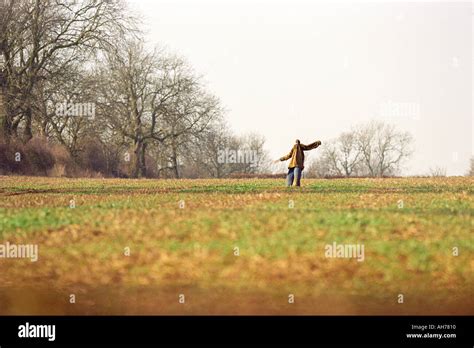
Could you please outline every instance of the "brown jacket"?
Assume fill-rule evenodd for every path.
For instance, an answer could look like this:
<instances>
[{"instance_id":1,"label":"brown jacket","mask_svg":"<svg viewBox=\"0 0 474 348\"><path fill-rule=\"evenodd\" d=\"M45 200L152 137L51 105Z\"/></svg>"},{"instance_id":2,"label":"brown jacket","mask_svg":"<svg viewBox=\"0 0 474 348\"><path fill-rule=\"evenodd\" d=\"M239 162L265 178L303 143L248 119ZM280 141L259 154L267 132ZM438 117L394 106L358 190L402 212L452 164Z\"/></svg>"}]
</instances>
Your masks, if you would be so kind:
<instances>
[{"instance_id":1,"label":"brown jacket","mask_svg":"<svg viewBox=\"0 0 474 348\"><path fill-rule=\"evenodd\" d=\"M304 151L306 151L314 149L321 145L321 141L317 141L308 145L300 144L295 144L288 155L285 156L280 158L280 161L285 161L291 158L290 162L288 166L289 169L297 167L303 169L304 169Z\"/></svg>"}]
</instances>

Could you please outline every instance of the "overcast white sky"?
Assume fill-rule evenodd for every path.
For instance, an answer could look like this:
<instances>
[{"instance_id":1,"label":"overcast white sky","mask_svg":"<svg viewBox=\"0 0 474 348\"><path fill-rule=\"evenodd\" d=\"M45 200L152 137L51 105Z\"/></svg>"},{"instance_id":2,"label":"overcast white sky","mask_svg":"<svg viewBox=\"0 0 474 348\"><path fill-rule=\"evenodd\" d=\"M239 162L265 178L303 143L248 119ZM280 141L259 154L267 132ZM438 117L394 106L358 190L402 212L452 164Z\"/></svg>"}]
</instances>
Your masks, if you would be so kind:
<instances>
[{"instance_id":1,"label":"overcast white sky","mask_svg":"<svg viewBox=\"0 0 474 348\"><path fill-rule=\"evenodd\" d=\"M449 175L464 175L468 168L470 156L474 153L472 112L473 89L473 8L471 2L401 2L321 1L299 0L128 0L130 7L143 16L143 23L150 44L164 45L170 50L185 56L198 73L204 75L209 89L219 97L228 111L226 117L235 133L258 132L266 137L268 150L274 159L287 153L297 137L303 142L331 139L356 124L373 119L383 119L411 132L415 140L415 152L405 169L405 174L426 174L432 167L445 167ZM396 115L399 107L412 107L411 111ZM314 150L309 157L318 156Z\"/></svg>"}]
</instances>

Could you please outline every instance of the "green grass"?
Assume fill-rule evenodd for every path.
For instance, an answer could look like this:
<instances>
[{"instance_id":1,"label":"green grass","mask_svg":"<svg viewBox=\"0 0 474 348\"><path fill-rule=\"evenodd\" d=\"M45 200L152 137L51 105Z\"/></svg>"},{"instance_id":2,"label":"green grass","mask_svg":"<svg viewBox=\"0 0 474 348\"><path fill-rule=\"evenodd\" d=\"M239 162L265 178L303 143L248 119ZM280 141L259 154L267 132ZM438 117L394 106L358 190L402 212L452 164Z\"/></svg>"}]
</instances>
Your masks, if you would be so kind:
<instances>
[{"instance_id":1,"label":"green grass","mask_svg":"<svg viewBox=\"0 0 474 348\"><path fill-rule=\"evenodd\" d=\"M0 242L37 243L40 247L40 259L33 272L26 272L21 262L10 263L0 262L0 280L16 279L17 284L34 284L39 277L44 285L61 288L77 284L92 286L112 284L122 286L189 284L203 288L216 286L229 289L273 287L277 284L283 289L294 287L307 292L317 289L337 289L338 293L367 295L377 291L381 297L400 288L417 287L462 293L472 288L473 220L473 180L469 178L438 178L319 180L303 180L303 188L286 188L283 180L145 180L16 178L0 177ZM334 242L341 244L364 244L365 260L359 263L355 260L328 259L324 257L324 246ZM124 247L131 247L132 257L124 257ZM453 247L459 248L460 256L452 256ZM76 208L69 208L70 199L75 199ZM240 257L234 256L234 247L239 247ZM178 206L181 199L186 203L183 209Z\"/></svg>"}]
</instances>

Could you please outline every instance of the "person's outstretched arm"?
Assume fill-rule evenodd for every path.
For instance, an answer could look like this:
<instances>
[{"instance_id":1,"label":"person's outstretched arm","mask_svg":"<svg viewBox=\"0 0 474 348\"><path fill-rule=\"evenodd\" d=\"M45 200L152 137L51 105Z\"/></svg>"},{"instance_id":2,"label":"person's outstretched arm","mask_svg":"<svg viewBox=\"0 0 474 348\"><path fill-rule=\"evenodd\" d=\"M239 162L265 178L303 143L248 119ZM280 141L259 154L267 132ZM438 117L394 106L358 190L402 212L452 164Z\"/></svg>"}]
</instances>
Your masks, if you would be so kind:
<instances>
[{"instance_id":1,"label":"person's outstretched arm","mask_svg":"<svg viewBox=\"0 0 474 348\"><path fill-rule=\"evenodd\" d=\"M312 143L308 145L300 144L302 150L306 150L305 151L314 149L320 146L321 145L321 141L318 140L318 141Z\"/></svg>"},{"instance_id":2,"label":"person's outstretched arm","mask_svg":"<svg viewBox=\"0 0 474 348\"><path fill-rule=\"evenodd\" d=\"M287 155L280 158L279 161L285 161L291 158L294 150L294 146Z\"/></svg>"}]
</instances>

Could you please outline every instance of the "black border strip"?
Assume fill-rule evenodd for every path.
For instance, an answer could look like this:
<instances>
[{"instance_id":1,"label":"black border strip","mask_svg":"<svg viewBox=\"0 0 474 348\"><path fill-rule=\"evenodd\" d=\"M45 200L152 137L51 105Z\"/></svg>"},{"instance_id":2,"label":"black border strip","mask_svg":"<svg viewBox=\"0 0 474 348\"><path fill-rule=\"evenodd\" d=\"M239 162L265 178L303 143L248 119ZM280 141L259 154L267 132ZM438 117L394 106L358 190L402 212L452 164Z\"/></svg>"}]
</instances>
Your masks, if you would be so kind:
<instances>
[{"instance_id":1,"label":"black border strip","mask_svg":"<svg viewBox=\"0 0 474 348\"><path fill-rule=\"evenodd\" d=\"M203 344L256 344L287 345L316 344L353 346L362 344L428 346L444 345L474 347L474 316L289 316L29 316L2 316L0 320L0 347L5 348L35 344L48 346L71 345L127 345L125 346L176 344L194 345ZM55 325L56 338L54 342L50 342L45 338L18 338L19 326L26 323L38 325ZM456 338L407 338L407 334L423 332L413 329L411 325L455 325L455 329L448 330L438 329L430 330L437 333L456 333Z\"/></svg>"}]
</instances>

